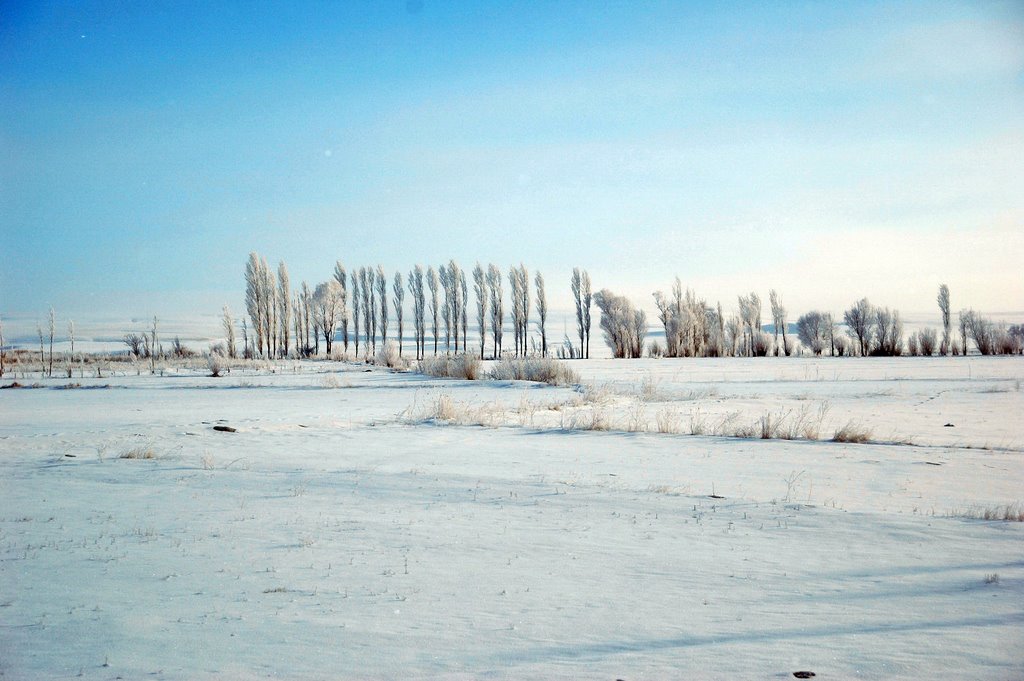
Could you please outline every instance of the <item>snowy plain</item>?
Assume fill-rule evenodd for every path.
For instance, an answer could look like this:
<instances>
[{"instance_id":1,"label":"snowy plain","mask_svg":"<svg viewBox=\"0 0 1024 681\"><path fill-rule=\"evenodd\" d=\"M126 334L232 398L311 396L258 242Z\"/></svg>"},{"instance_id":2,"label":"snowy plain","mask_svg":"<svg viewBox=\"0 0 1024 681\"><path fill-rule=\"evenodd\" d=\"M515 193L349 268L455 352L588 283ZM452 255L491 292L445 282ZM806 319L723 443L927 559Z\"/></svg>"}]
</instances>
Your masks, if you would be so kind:
<instances>
[{"instance_id":1,"label":"snowy plain","mask_svg":"<svg viewBox=\"0 0 1024 681\"><path fill-rule=\"evenodd\" d=\"M1024 499L1024 362L1019 358L577 360L582 387L438 379L351 363L289 362L214 378L187 371L96 378L34 379L42 388L0 390L0 677L13 679L394 678L792 678L793 671L813 670L819 679L1024 678L1024 523L980 520L972 515ZM767 417L817 437L791 440L728 436ZM851 421L871 431L871 444L831 443L832 432ZM437 418L442 401L460 417Z\"/></svg>"}]
</instances>

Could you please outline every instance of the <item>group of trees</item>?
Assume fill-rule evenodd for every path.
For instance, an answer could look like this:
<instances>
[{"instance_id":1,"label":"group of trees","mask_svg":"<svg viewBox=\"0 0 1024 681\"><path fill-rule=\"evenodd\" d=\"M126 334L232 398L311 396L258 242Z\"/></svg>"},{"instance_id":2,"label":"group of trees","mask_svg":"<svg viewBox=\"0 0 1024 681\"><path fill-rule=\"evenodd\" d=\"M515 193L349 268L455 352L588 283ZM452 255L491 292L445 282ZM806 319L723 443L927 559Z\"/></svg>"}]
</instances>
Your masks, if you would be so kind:
<instances>
[{"instance_id":1,"label":"group of trees","mask_svg":"<svg viewBox=\"0 0 1024 681\"><path fill-rule=\"evenodd\" d=\"M340 261L336 263L332 278L317 285L311 294L306 281L292 298L289 293L289 277L284 262L279 263L276 280L266 260L253 251L249 257L245 271L247 312L254 332L251 340L243 319L244 356L278 357L291 355L308 356L319 354L321 338L328 356L339 333L346 353L352 343L356 355L371 355L388 342L389 319L396 322L399 355L405 335L405 292L411 297L413 332L418 360L427 353L427 330L431 332L434 354L438 353L443 333L444 351L467 352L469 331L469 287L466 273L454 259L437 268L417 265L404 277L399 271L394 274L388 299L388 280L382 266L360 268L349 273ZM502 271L494 263L485 268L478 262L472 272L480 356L485 358L489 332L493 357L502 356L505 315ZM529 354L531 297L529 274L524 265L511 266L507 274L511 296L514 351L517 356ZM537 272L534 281L534 299L539 320L535 323L541 339L540 354L548 355L547 319L548 309L543 275ZM576 270L573 277L584 276L586 283L577 306L582 345L589 342L591 296L589 276ZM225 305L223 322L227 335L227 354L235 357L234 321Z\"/></svg>"}]
</instances>

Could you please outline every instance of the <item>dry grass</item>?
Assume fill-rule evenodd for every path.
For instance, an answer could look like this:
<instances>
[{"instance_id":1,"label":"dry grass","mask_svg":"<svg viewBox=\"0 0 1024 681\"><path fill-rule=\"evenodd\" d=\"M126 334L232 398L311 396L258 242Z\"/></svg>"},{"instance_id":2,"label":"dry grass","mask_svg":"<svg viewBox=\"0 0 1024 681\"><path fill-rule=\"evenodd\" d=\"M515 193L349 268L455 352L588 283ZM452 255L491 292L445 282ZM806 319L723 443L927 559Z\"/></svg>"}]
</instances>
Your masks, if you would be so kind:
<instances>
[{"instance_id":1,"label":"dry grass","mask_svg":"<svg viewBox=\"0 0 1024 681\"><path fill-rule=\"evenodd\" d=\"M392 369L403 371L408 368L408 364L404 358L400 356L400 350L397 343L389 340L378 352L374 363L379 366L385 366Z\"/></svg>"},{"instance_id":2,"label":"dry grass","mask_svg":"<svg viewBox=\"0 0 1024 681\"><path fill-rule=\"evenodd\" d=\"M677 434L682 432L682 415L678 409L667 407L656 413L656 424L657 432L667 434Z\"/></svg>"},{"instance_id":3,"label":"dry grass","mask_svg":"<svg viewBox=\"0 0 1024 681\"><path fill-rule=\"evenodd\" d=\"M490 373L490 379L495 380L522 380L546 383L555 386L569 386L578 384L580 380L579 375L564 363L553 358L529 357L527 358L505 358L496 363Z\"/></svg>"},{"instance_id":4,"label":"dry grass","mask_svg":"<svg viewBox=\"0 0 1024 681\"><path fill-rule=\"evenodd\" d=\"M843 426L835 431L832 441L844 443L867 443L871 441L873 434L871 430L866 427L851 420Z\"/></svg>"},{"instance_id":5,"label":"dry grass","mask_svg":"<svg viewBox=\"0 0 1024 681\"><path fill-rule=\"evenodd\" d=\"M469 380L479 380L481 372L481 361L475 354L461 354L452 356L444 355L426 357L418 362L416 371L424 375L441 378L451 378Z\"/></svg>"},{"instance_id":6,"label":"dry grass","mask_svg":"<svg viewBox=\"0 0 1024 681\"><path fill-rule=\"evenodd\" d=\"M949 517L956 517L991 521L1024 522L1024 506L1020 502L1007 504L991 506L987 507L975 506L970 507L965 510L954 511L948 514Z\"/></svg>"},{"instance_id":7,"label":"dry grass","mask_svg":"<svg viewBox=\"0 0 1024 681\"><path fill-rule=\"evenodd\" d=\"M123 451L118 457L122 459L154 459L159 458L153 448L149 446L139 446Z\"/></svg>"}]
</instances>

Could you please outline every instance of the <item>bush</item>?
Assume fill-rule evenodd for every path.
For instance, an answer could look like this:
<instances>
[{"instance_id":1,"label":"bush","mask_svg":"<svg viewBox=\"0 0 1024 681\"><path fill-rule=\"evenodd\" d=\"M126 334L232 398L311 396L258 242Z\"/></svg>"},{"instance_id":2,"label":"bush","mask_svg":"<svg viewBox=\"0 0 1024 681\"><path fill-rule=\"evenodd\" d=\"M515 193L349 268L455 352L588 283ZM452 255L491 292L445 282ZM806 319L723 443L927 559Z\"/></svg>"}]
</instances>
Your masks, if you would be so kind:
<instances>
[{"instance_id":1,"label":"bush","mask_svg":"<svg viewBox=\"0 0 1024 681\"><path fill-rule=\"evenodd\" d=\"M388 367L392 369L403 370L407 369L407 362L400 356L398 346L396 343L389 341L379 350L375 360L375 364Z\"/></svg>"},{"instance_id":2,"label":"bush","mask_svg":"<svg viewBox=\"0 0 1024 681\"><path fill-rule=\"evenodd\" d=\"M482 363L476 354L466 354L450 356L445 355L426 357L418 362L416 372L433 377L472 380L478 380L480 376Z\"/></svg>"},{"instance_id":3,"label":"bush","mask_svg":"<svg viewBox=\"0 0 1024 681\"><path fill-rule=\"evenodd\" d=\"M207 364L211 377L220 377L222 373L225 369L223 363L223 358L221 355L211 352L207 357Z\"/></svg>"},{"instance_id":4,"label":"bush","mask_svg":"<svg viewBox=\"0 0 1024 681\"><path fill-rule=\"evenodd\" d=\"M530 357L532 358L506 358L499 361L491 370L490 375L491 380L521 380L541 382L556 386L565 386L578 384L580 379L577 373L558 360L551 358Z\"/></svg>"}]
</instances>

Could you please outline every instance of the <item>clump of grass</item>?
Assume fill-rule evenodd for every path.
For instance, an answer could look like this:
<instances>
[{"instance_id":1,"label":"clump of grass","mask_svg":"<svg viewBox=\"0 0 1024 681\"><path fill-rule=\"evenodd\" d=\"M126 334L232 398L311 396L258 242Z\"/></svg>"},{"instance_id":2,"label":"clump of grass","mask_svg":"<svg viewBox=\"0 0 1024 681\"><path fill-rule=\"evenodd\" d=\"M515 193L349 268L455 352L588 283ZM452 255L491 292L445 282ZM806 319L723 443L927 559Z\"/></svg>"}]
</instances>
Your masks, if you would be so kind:
<instances>
[{"instance_id":1,"label":"clump of grass","mask_svg":"<svg viewBox=\"0 0 1024 681\"><path fill-rule=\"evenodd\" d=\"M843 426L835 431L832 441L844 443L867 443L871 441L873 434L871 430L866 427L851 420Z\"/></svg>"},{"instance_id":2,"label":"clump of grass","mask_svg":"<svg viewBox=\"0 0 1024 681\"><path fill-rule=\"evenodd\" d=\"M980 506L974 506L962 511L955 511L949 514L949 516L990 521L1024 522L1024 505L1019 503L1014 503L984 507Z\"/></svg>"},{"instance_id":3,"label":"clump of grass","mask_svg":"<svg viewBox=\"0 0 1024 681\"><path fill-rule=\"evenodd\" d=\"M998 573L991 573L986 575L984 579L984 583L990 585L995 584L999 584L1000 578Z\"/></svg>"},{"instance_id":4,"label":"clump of grass","mask_svg":"<svg viewBox=\"0 0 1024 681\"><path fill-rule=\"evenodd\" d=\"M334 374L326 374L321 377L320 382L321 387L327 389L337 389L346 387L350 387L350 383L346 380L341 380Z\"/></svg>"},{"instance_id":5,"label":"clump of grass","mask_svg":"<svg viewBox=\"0 0 1024 681\"><path fill-rule=\"evenodd\" d=\"M593 407L589 409L578 411L567 416L563 412L562 424L562 428L566 430L601 431L607 431L611 430L611 423L604 409L599 407Z\"/></svg>"},{"instance_id":6,"label":"clump of grass","mask_svg":"<svg viewBox=\"0 0 1024 681\"><path fill-rule=\"evenodd\" d=\"M689 426L689 431L691 435L703 435L706 431L706 422L704 417L698 408L697 409L690 413Z\"/></svg>"},{"instance_id":7,"label":"clump of grass","mask_svg":"<svg viewBox=\"0 0 1024 681\"><path fill-rule=\"evenodd\" d=\"M481 360L474 354L461 354L452 356L446 355L427 357L419 361L415 371L424 375L441 378L452 378L470 380L479 380L481 372Z\"/></svg>"},{"instance_id":8,"label":"clump of grass","mask_svg":"<svg viewBox=\"0 0 1024 681\"><path fill-rule=\"evenodd\" d=\"M568 386L578 384L580 380L579 375L562 362L550 357L529 357L525 358L503 358L491 369L490 376L491 380L522 380L546 383L555 386Z\"/></svg>"},{"instance_id":9,"label":"clump of grass","mask_svg":"<svg viewBox=\"0 0 1024 681\"><path fill-rule=\"evenodd\" d=\"M676 409L666 407L656 414L656 425L658 433L673 434L677 434L681 432L682 428L682 417L680 412Z\"/></svg>"},{"instance_id":10,"label":"clump of grass","mask_svg":"<svg viewBox=\"0 0 1024 681\"><path fill-rule=\"evenodd\" d=\"M156 459L157 455L154 449L149 446L139 446L123 451L118 457L122 459Z\"/></svg>"}]
</instances>

